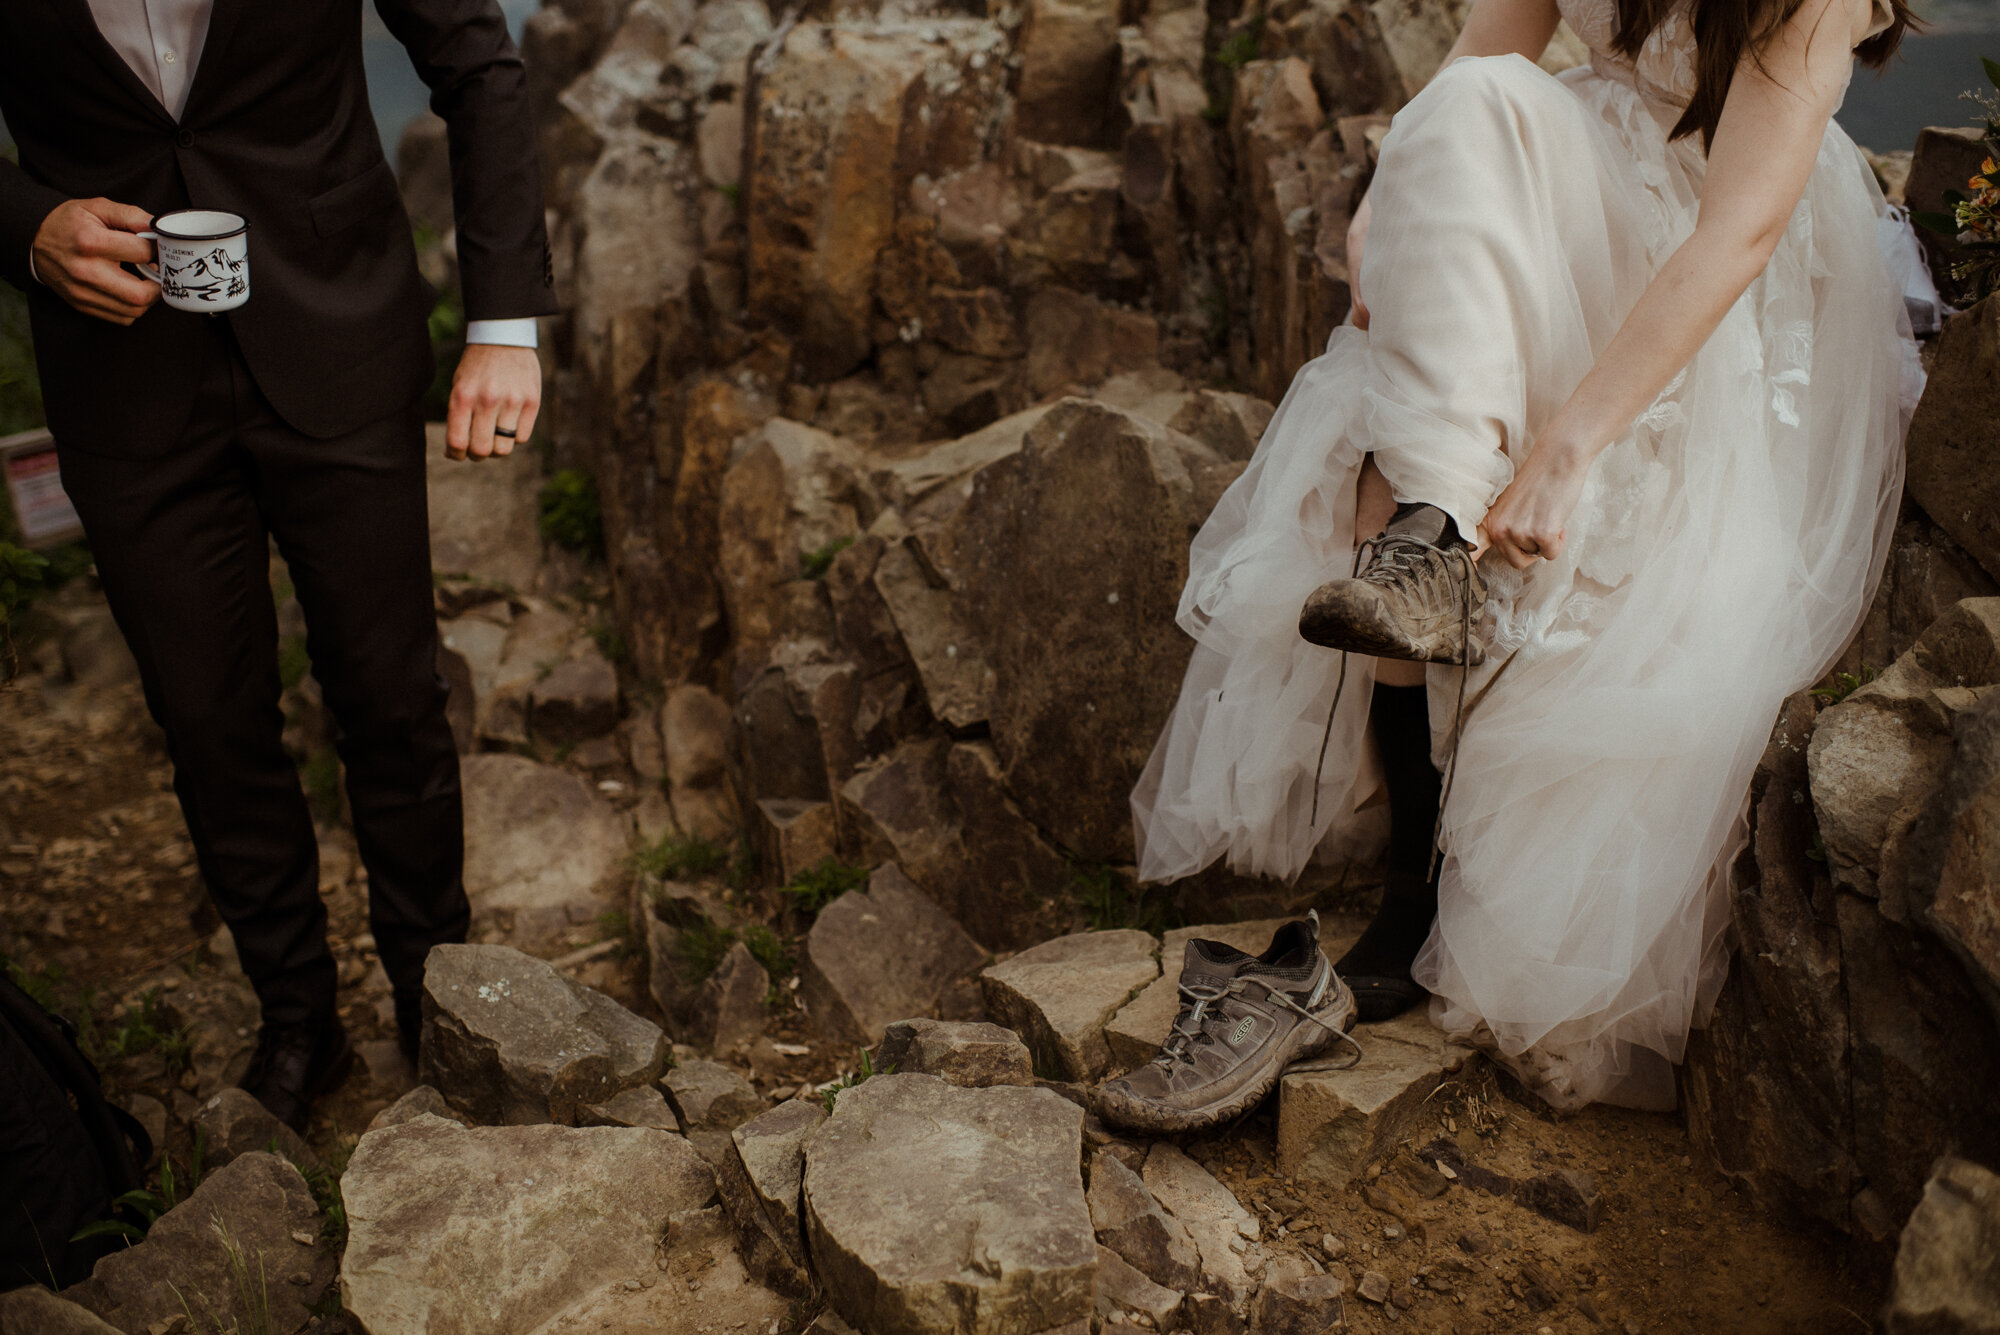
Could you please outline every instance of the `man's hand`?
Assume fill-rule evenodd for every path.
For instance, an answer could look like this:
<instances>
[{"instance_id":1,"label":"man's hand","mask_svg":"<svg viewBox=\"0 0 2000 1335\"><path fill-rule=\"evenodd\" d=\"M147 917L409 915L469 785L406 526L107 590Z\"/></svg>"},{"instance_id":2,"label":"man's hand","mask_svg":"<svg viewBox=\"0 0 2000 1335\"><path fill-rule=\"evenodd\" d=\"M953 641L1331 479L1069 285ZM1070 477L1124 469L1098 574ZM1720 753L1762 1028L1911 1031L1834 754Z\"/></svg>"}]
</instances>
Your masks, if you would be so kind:
<instances>
[{"instance_id":1,"label":"man's hand","mask_svg":"<svg viewBox=\"0 0 2000 1335\"><path fill-rule=\"evenodd\" d=\"M122 270L121 263L148 263L154 259L154 244L133 234L151 227L151 215L141 208L98 198L66 201L45 217L31 246L35 272L40 281L81 313L126 327L133 323L161 294L158 285Z\"/></svg>"},{"instance_id":2,"label":"man's hand","mask_svg":"<svg viewBox=\"0 0 2000 1335\"><path fill-rule=\"evenodd\" d=\"M446 458L460 460L510 455L517 440L525 441L531 436L541 397L541 371L535 349L495 344L470 344L465 349L453 381L448 410Z\"/></svg>"}]
</instances>

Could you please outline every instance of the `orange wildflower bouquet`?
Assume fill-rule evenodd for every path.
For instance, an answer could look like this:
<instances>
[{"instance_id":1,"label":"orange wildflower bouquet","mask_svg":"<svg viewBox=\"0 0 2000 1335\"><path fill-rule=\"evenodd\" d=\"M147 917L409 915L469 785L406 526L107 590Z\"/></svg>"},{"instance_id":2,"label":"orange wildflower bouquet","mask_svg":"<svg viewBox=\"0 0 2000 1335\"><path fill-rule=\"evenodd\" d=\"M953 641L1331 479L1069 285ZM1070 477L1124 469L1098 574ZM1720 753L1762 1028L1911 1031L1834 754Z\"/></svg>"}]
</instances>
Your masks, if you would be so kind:
<instances>
[{"instance_id":1,"label":"orange wildflower bouquet","mask_svg":"<svg viewBox=\"0 0 2000 1335\"><path fill-rule=\"evenodd\" d=\"M1931 230L1954 238L1967 255L1952 265L1951 277L1969 288L1968 305L2000 289L2000 99L1989 93L1968 92L1964 96L1980 107L1985 115L1985 141L1990 151L1981 164L1980 172L1967 181L1968 194L1953 190L1944 192L1950 212L1926 212L1915 215L1913 220ZM1996 90L2000 90L2000 64L1988 58L1982 61L1987 77Z\"/></svg>"}]
</instances>

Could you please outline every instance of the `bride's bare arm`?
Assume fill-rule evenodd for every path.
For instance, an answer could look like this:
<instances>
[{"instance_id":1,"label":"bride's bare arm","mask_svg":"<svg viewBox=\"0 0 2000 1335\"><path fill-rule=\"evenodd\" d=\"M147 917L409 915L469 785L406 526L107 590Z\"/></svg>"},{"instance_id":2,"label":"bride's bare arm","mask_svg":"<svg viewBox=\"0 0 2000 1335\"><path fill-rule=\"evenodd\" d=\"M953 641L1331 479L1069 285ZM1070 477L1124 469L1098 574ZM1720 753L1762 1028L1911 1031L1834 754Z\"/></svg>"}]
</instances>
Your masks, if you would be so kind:
<instances>
[{"instance_id":1,"label":"bride's bare arm","mask_svg":"<svg viewBox=\"0 0 2000 1335\"><path fill-rule=\"evenodd\" d=\"M1491 56L1518 53L1533 61L1540 60L1561 18L1555 0L1476 0L1465 25L1439 68L1465 56ZM1365 193L1350 223L1346 253L1353 297L1352 323L1363 330L1369 327L1369 313L1358 289L1361 255L1372 210L1369 198Z\"/></svg>"},{"instance_id":2,"label":"bride's bare arm","mask_svg":"<svg viewBox=\"0 0 2000 1335\"><path fill-rule=\"evenodd\" d=\"M1851 72L1852 46L1865 33L1866 5L1852 0L1807 0L1755 59L1746 55L1737 68L1710 148L1696 228L1655 276L1605 352L1534 443L1531 452L1482 525L1488 542L1518 569L1561 553L1567 524L1593 459L1621 433L1701 347L1733 304L1765 268L1807 184L1827 126Z\"/></svg>"}]
</instances>

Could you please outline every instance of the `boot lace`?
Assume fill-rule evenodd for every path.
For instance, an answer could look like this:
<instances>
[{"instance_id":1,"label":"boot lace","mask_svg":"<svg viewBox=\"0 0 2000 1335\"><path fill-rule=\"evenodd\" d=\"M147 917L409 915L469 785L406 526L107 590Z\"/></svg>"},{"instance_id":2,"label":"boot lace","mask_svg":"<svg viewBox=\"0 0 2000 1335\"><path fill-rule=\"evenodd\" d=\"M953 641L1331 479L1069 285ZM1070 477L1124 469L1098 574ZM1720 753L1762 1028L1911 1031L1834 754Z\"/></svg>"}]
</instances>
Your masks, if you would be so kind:
<instances>
[{"instance_id":1,"label":"boot lace","mask_svg":"<svg viewBox=\"0 0 2000 1335\"><path fill-rule=\"evenodd\" d=\"M1337 1065L1296 1063L1289 1070L1347 1069L1361 1061L1362 1049L1351 1035L1298 1003L1289 993L1271 981L1252 975L1236 977L1223 985L1181 983L1177 990L1184 1002L1170 1032L1154 1062L1169 1069L1182 1062L1194 1063L1193 1045L1215 1041L1202 1027L1209 1005L1244 992L1245 987L1253 984L1264 989L1268 1001L1324 1028L1353 1050L1353 1059Z\"/></svg>"}]
</instances>

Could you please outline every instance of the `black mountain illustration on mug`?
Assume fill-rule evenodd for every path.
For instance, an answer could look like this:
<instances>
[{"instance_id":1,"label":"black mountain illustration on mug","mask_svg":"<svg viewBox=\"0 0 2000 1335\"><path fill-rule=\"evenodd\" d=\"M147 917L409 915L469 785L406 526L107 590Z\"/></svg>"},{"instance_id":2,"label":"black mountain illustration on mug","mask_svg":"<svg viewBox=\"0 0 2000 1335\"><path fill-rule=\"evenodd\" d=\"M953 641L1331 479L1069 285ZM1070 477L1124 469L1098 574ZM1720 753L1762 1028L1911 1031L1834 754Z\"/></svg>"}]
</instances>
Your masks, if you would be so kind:
<instances>
[{"instance_id":1,"label":"black mountain illustration on mug","mask_svg":"<svg viewBox=\"0 0 2000 1335\"><path fill-rule=\"evenodd\" d=\"M225 249L219 246L206 254L195 256L180 267L162 263L163 288L168 294L214 301L225 295L235 295L243 290L243 280L238 276L245 266L246 260L231 258Z\"/></svg>"}]
</instances>

